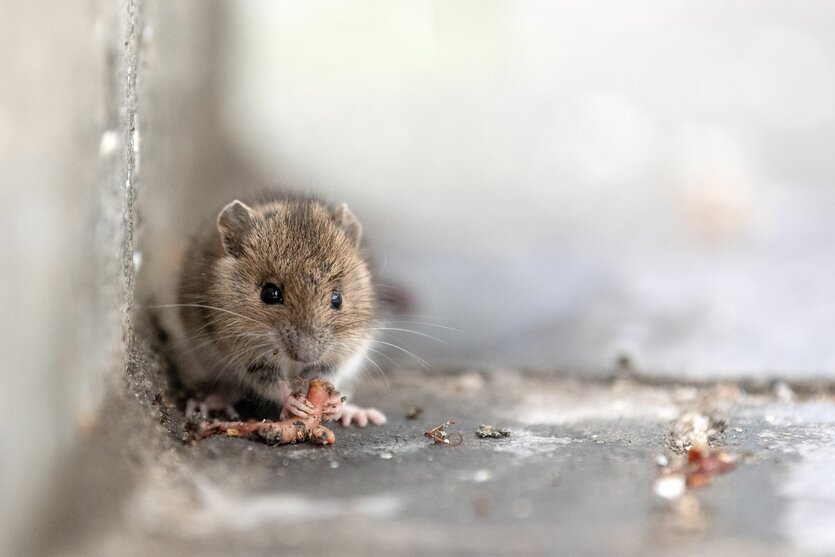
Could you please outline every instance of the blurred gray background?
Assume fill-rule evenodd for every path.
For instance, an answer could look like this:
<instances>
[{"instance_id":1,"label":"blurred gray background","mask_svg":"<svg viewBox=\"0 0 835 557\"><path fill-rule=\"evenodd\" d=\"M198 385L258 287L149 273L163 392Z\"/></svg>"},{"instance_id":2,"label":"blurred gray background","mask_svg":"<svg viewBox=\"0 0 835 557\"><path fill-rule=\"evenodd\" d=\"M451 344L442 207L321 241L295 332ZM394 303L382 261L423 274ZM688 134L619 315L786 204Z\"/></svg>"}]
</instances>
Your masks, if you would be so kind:
<instances>
[{"instance_id":1,"label":"blurred gray background","mask_svg":"<svg viewBox=\"0 0 835 557\"><path fill-rule=\"evenodd\" d=\"M415 320L461 329L459 334L427 326L414 328L444 338L445 344L406 334L396 340L436 365L500 364L594 371L608 370L621 355L646 372L702 377L773 374L803 376L835 373L835 249L835 157L831 156L835 133L835 7L830 3L641 1L627 3L603 0L590 2L324 2L260 1L229 4L224 45L219 51L221 132L245 165L276 184L286 184L348 202L363 220L386 281L403 285L416 297ZM232 179L229 196L241 185Z\"/></svg>"}]
</instances>

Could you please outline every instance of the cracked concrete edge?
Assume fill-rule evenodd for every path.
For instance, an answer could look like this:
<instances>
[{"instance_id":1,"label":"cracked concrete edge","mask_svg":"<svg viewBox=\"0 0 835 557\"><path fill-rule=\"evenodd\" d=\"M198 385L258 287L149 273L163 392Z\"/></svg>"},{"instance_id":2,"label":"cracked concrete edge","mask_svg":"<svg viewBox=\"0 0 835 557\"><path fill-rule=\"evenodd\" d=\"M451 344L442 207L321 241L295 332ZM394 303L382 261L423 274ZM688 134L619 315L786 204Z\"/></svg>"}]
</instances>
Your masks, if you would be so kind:
<instances>
[{"instance_id":1,"label":"cracked concrete edge","mask_svg":"<svg viewBox=\"0 0 835 557\"><path fill-rule=\"evenodd\" d=\"M136 205L139 169L139 130L137 81L138 77L142 15L142 0L127 0L125 7L125 30L124 47L121 77L123 84L122 98L123 114L122 129L124 149L124 191L122 195L122 232L121 272L122 297L125 305L123 328L128 353L133 349L133 334L132 319L134 312L136 265L134 258L135 250L135 225L137 220Z\"/></svg>"}]
</instances>

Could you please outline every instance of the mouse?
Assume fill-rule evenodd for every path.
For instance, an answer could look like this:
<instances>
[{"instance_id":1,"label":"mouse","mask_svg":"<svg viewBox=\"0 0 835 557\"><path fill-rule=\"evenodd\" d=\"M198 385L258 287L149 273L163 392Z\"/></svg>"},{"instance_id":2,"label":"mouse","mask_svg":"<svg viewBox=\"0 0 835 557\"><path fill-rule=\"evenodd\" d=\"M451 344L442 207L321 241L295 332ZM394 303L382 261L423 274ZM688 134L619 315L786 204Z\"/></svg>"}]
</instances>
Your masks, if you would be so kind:
<instances>
[{"instance_id":1,"label":"mouse","mask_svg":"<svg viewBox=\"0 0 835 557\"><path fill-rule=\"evenodd\" d=\"M316 197L298 194L272 194L249 204L236 199L228 203L194 240L183 260L177 296L182 338L177 344L181 383L191 392L204 394L187 401L186 416L224 412L235 419L234 405L248 392L273 402L281 409L281 419L292 416L306 418L315 409L304 396L297 379L320 375L333 383L337 390L326 403L323 420L340 421L343 426L386 423L386 416L379 410L346 402L356 384L373 342L375 317L375 293L369 261L362 245L362 225L345 203L332 205Z\"/></svg>"}]
</instances>

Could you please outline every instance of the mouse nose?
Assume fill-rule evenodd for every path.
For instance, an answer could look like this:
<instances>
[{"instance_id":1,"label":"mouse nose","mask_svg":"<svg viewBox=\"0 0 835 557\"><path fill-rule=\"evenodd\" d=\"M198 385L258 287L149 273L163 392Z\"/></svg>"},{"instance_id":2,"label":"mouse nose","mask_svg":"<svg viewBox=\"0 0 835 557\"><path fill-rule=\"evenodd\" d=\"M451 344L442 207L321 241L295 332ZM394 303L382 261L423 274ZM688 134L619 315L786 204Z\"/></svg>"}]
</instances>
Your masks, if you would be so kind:
<instances>
[{"instance_id":1,"label":"mouse nose","mask_svg":"<svg viewBox=\"0 0 835 557\"><path fill-rule=\"evenodd\" d=\"M311 363L317 360L321 351L315 337L309 334L300 332L289 335L285 342L287 350L287 355L292 359L301 363Z\"/></svg>"}]
</instances>

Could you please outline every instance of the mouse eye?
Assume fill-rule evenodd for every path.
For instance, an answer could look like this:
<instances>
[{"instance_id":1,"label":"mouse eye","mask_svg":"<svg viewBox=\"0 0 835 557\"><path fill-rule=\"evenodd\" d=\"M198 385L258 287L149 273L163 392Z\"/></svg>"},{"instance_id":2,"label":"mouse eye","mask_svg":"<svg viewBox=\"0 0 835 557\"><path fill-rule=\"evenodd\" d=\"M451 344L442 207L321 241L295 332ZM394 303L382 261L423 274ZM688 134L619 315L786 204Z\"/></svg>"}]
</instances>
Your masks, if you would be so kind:
<instances>
[{"instance_id":1,"label":"mouse eye","mask_svg":"<svg viewBox=\"0 0 835 557\"><path fill-rule=\"evenodd\" d=\"M267 283L262 287L261 294L261 299L264 303L272 305L273 304L284 304L283 293L280 287L272 283Z\"/></svg>"},{"instance_id":2,"label":"mouse eye","mask_svg":"<svg viewBox=\"0 0 835 557\"><path fill-rule=\"evenodd\" d=\"M331 295L330 303L332 308L336 310L340 310L342 306L342 296L340 292L336 290L334 290Z\"/></svg>"}]
</instances>

